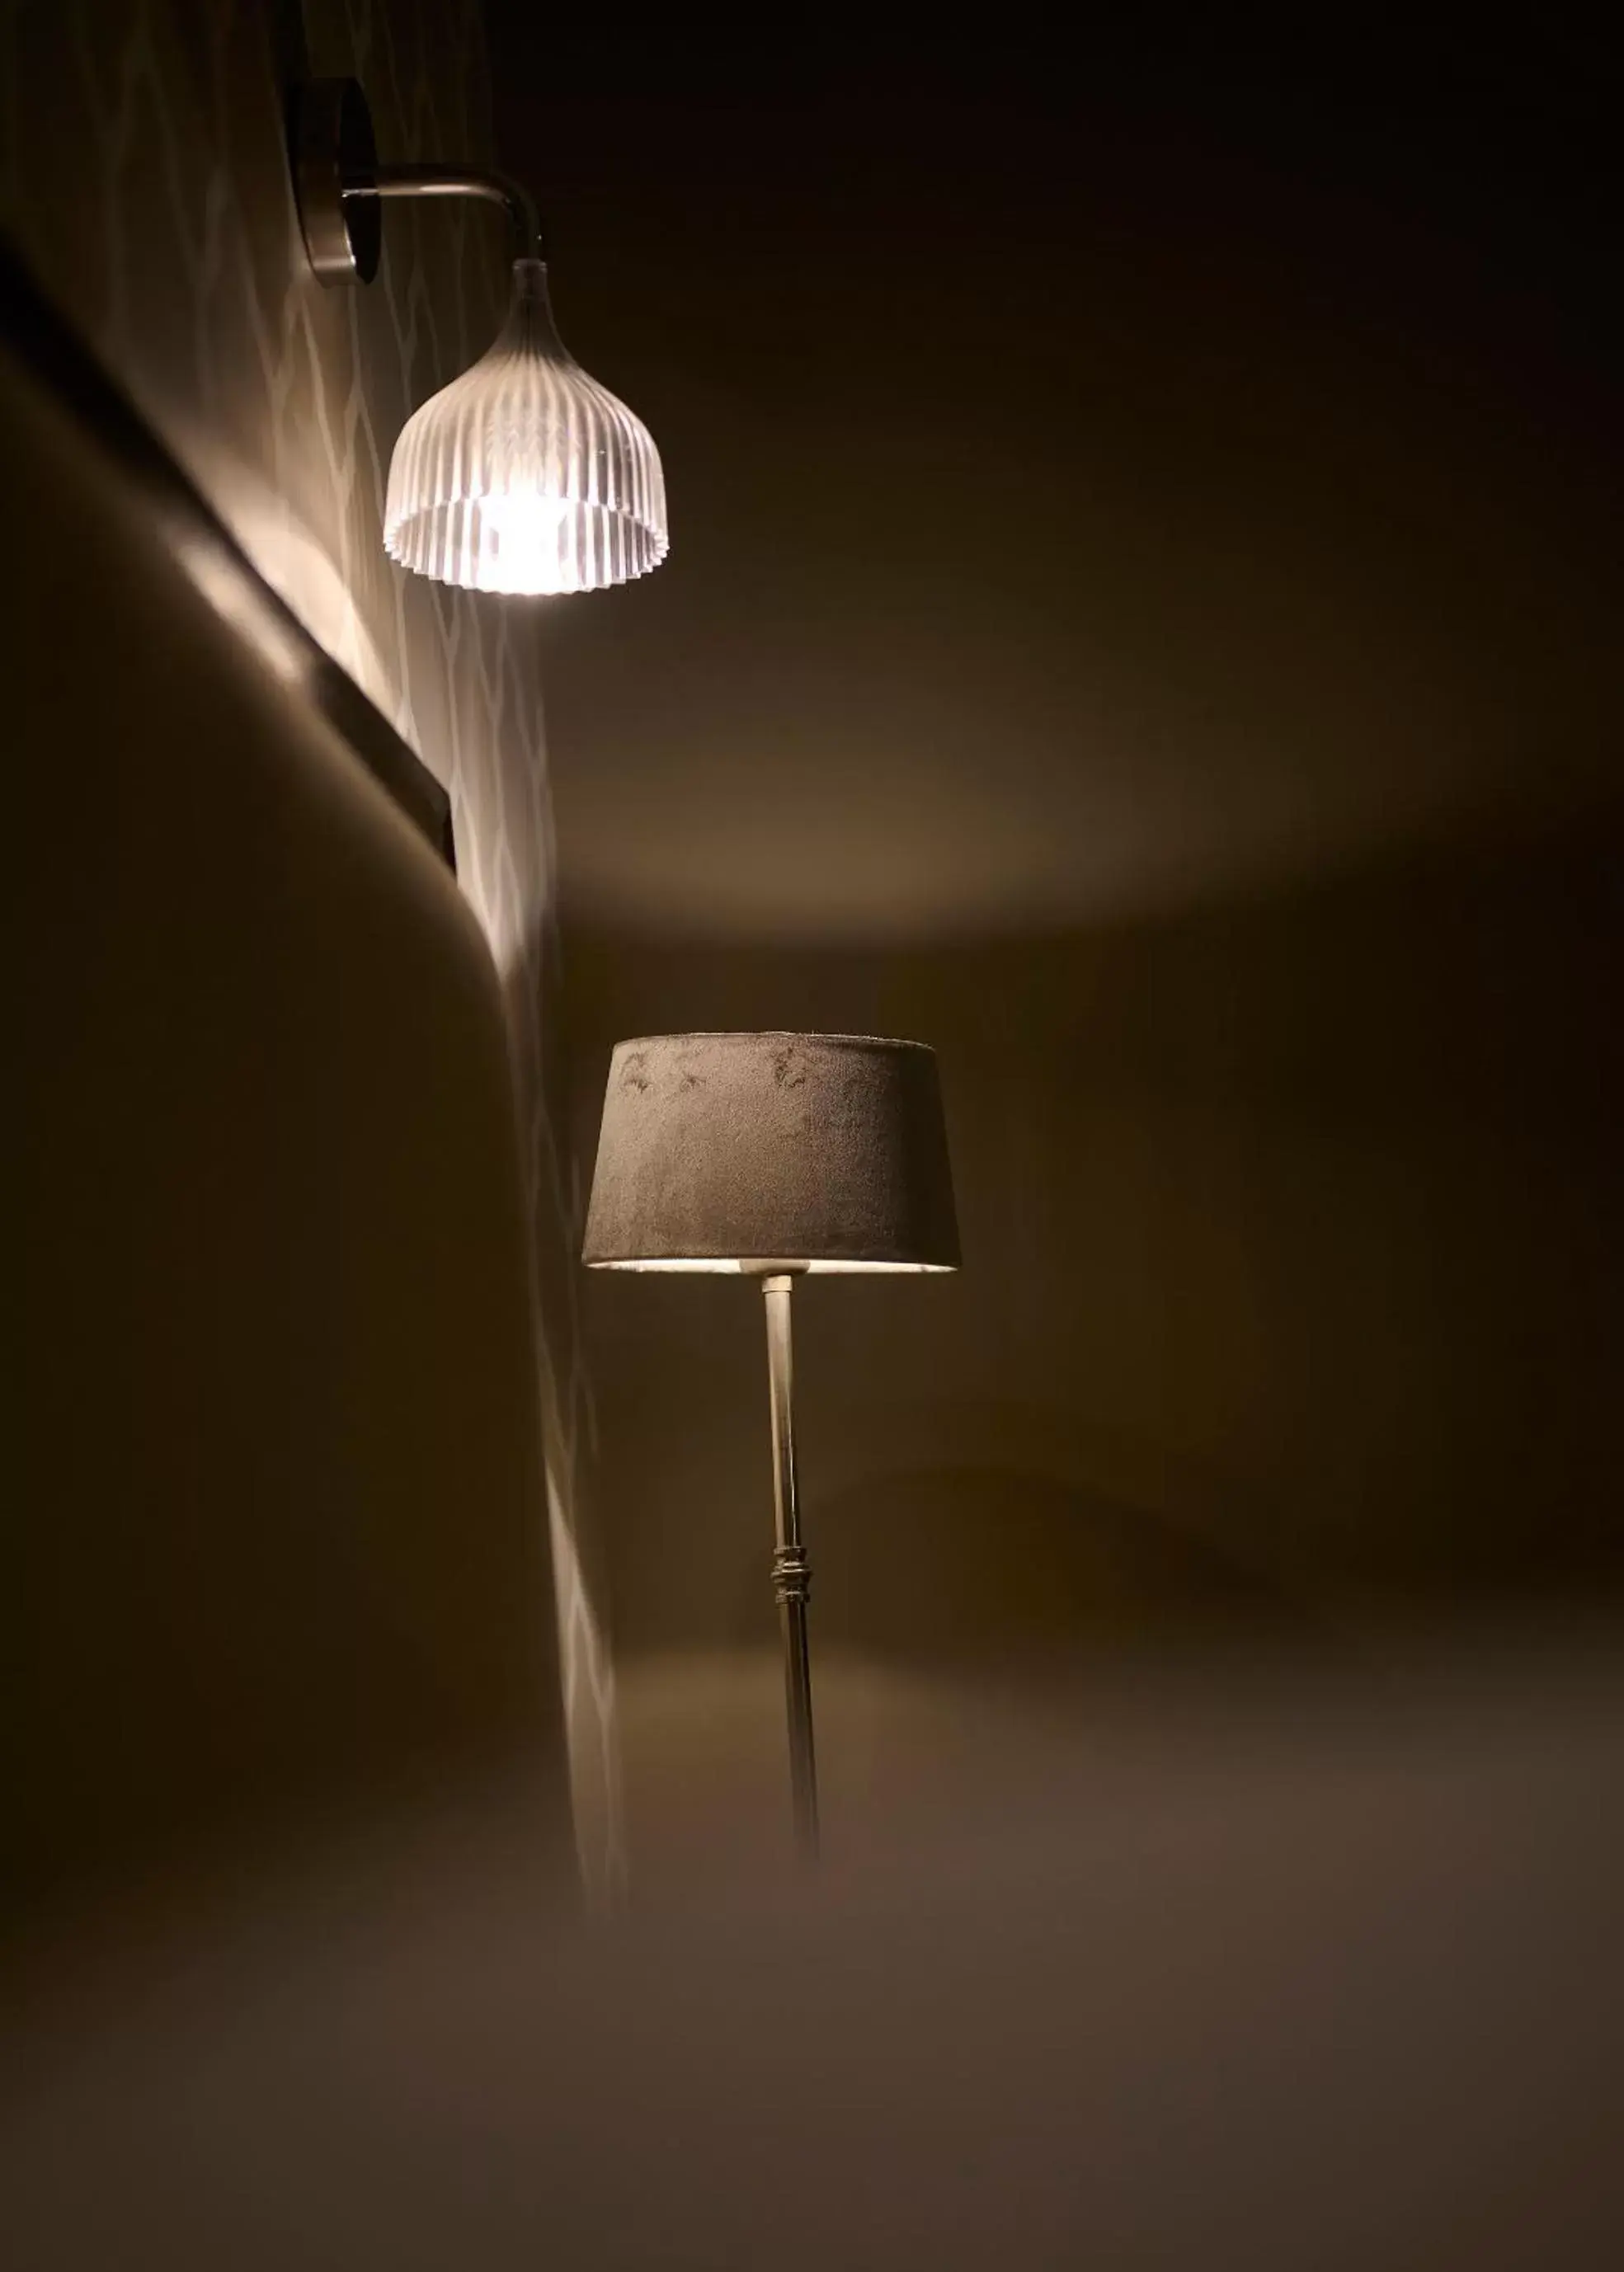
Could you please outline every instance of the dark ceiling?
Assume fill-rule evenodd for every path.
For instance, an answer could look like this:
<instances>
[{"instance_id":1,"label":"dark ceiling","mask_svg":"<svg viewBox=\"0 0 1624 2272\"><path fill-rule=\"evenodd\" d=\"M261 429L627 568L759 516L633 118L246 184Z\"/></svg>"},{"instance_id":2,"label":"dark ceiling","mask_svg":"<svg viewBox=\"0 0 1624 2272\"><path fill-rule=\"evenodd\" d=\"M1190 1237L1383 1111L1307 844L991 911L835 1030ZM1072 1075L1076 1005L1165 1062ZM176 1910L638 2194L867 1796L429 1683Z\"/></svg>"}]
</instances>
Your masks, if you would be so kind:
<instances>
[{"instance_id":1,"label":"dark ceiling","mask_svg":"<svg viewBox=\"0 0 1624 2272\"><path fill-rule=\"evenodd\" d=\"M552 221L555 303L571 347L647 418L663 451L672 505L671 560L641 587L541 607L564 894L576 919L655 933L918 938L1080 925L1345 865L1450 831L1592 796L1616 766L1620 715L1617 361L1604 326L1616 283L1604 196L1619 94L1600 55L1545 26L1466 49L1366 23L1343 54L1236 47L1207 30L1092 33L1067 51L1002 32L995 54L830 20L785 46L679 25L647 37L490 0L501 153L540 190Z\"/></svg>"}]
</instances>

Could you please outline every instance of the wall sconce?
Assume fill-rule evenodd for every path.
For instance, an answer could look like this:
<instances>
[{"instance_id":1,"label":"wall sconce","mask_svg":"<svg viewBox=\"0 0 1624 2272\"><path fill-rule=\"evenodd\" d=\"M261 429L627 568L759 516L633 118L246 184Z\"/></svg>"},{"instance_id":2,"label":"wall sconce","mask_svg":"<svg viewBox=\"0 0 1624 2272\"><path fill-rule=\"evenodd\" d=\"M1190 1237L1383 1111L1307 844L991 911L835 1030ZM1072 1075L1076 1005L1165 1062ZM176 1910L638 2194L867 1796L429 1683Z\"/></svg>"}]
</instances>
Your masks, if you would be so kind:
<instances>
[{"instance_id":1,"label":"wall sconce","mask_svg":"<svg viewBox=\"0 0 1624 2272\"><path fill-rule=\"evenodd\" d=\"M954 1198L934 1052L919 1043L870 1037L767 1032L674 1035L620 1043L612 1054L583 1252L587 1266L609 1270L733 1273L759 1279L765 1292L776 1522L773 1569L782 1629L795 1824L804 1854L817 1849L818 1814L807 1622L811 1570L800 1528L793 1416L790 1299L796 1277L807 1274L917 1273L955 1270L960 1259Z\"/></svg>"},{"instance_id":2,"label":"wall sconce","mask_svg":"<svg viewBox=\"0 0 1624 2272\"><path fill-rule=\"evenodd\" d=\"M670 549L663 482L658 451L641 421L571 358L552 322L540 222L529 192L505 174L465 167L378 164L366 96L356 80L314 80L296 91L290 116L290 158L296 201L311 269L327 286L371 281L379 265L382 204L393 198L474 198L504 208L513 244L513 295L504 327L483 358L411 415L394 447L387 486L383 542L391 556L413 572L460 587L507 594L557 594L612 587L652 571Z\"/></svg>"}]
</instances>

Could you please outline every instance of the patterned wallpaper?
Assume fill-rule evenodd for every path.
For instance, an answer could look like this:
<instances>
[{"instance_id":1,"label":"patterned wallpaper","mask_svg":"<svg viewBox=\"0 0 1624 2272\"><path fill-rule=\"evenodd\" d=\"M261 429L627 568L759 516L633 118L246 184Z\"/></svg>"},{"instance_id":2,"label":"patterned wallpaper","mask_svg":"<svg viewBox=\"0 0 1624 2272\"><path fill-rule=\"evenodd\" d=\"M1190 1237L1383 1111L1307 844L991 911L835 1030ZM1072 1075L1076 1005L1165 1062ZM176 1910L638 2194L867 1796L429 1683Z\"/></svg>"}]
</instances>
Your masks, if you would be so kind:
<instances>
[{"instance_id":1,"label":"patterned wallpaper","mask_svg":"<svg viewBox=\"0 0 1624 2272\"><path fill-rule=\"evenodd\" d=\"M573 1263L580 1206L552 1110L558 1086L550 1005L557 980L550 817L533 602L450 591L408 575L386 560L378 534L390 448L409 410L475 358L495 332L505 297L505 239L499 214L459 203L390 209L380 277L367 289L324 289L305 265L284 157L283 90L299 77L354 74L366 86L384 158L489 158L488 74L479 0L0 0L0 190L6 227L34 268L188 468L263 572L449 789L462 885L486 930L506 990L517 1087L525 1122L544 1353L541 1386L578 1838L588 1887L610 1894L623 1873L612 1680L580 1498L592 1412L578 1356Z\"/></svg>"}]
</instances>

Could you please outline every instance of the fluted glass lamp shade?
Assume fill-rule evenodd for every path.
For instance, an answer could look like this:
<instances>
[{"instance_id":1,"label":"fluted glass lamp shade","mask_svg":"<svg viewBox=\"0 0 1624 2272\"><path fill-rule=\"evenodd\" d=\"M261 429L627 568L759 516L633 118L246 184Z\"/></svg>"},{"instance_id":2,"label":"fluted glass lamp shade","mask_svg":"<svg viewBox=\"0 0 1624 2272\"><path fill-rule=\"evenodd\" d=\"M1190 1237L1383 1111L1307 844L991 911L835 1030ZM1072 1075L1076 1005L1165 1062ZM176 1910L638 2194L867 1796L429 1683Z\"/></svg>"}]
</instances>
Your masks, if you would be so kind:
<instances>
[{"instance_id":1,"label":"fluted glass lamp shade","mask_svg":"<svg viewBox=\"0 0 1624 2272\"><path fill-rule=\"evenodd\" d=\"M513 299L501 333L479 362L417 409L400 433L389 470L384 541L390 556L420 574L458 586L503 594L562 594L615 586L647 573L662 561L669 549L663 478L657 449L641 421L575 362L559 340L550 311L544 263L528 258L514 262Z\"/></svg>"},{"instance_id":2,"label":"fluted glass lamp shade","mask_svg":"<svg viewBox=\"0 0 1624 2272\"><path fill-rule=\"evenodd\" d=\"M814 1272L923 1272L956 1269L961 1259L935 1054L921 1043L871 1037L767 1032L681 1034L622 1042L612 1054L583 1253L590 1267L640 1270L734 1272L771 1260Z\"/></svg>"}]
</instances>

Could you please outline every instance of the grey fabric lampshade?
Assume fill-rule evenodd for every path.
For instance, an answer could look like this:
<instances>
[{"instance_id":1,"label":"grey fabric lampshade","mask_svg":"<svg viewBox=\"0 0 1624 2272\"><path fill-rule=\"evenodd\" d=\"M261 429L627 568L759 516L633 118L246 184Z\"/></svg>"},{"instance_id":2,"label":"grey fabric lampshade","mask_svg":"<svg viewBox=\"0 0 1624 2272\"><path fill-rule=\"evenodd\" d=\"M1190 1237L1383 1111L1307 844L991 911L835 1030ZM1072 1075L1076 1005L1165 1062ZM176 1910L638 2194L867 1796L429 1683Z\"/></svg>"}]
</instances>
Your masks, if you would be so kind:
<instances>
[{"instance_id":1,"label":"grey fabric lampshade","mask_svg":"<svg viewBox=\"0 0 1624 2272\"><path fill-rule=\"evenodd\" d=\"M594 1267L725 1271L755 1260L785 1260L822 1271L941 1270L957 1267L960 1251L934 1052L920 1043L869 1037L769 1032L679 1034L622 1042L612 1052L583 1257Z\"/></svg>"}]
</instances>

